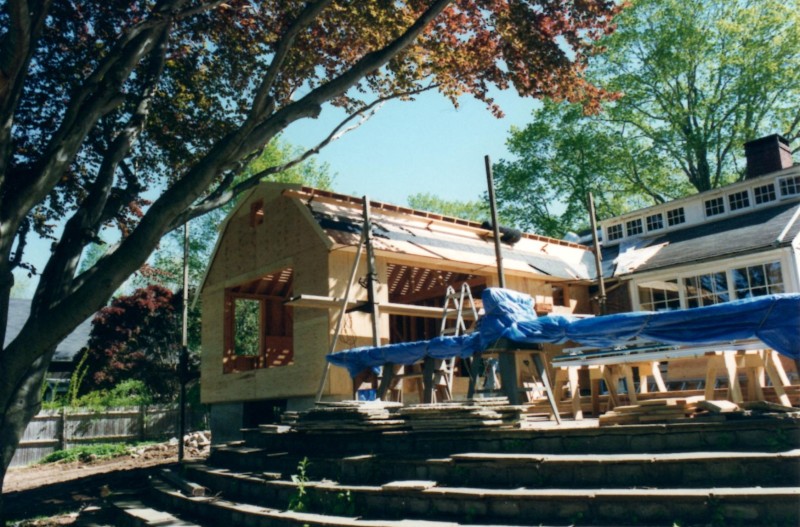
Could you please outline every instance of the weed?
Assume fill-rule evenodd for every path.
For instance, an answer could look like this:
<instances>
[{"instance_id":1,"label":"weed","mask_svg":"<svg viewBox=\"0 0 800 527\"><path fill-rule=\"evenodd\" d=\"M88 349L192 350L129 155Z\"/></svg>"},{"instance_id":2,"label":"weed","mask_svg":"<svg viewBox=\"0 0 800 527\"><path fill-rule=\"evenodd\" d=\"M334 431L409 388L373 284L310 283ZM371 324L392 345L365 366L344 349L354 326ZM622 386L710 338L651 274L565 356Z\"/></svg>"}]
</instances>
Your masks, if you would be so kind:
<instances>
[{"instance_id":1,"label":"weed","mask_svg":"<svg viewBox=\"0 0 800 527\"><path fill-rule=\"evenodd\" d=\"M297 468L298 474L292 475L291 478L296 485L296 490L289 500L288 509L297 512L305 512L309 511L311 503L310 495L306 486L309 480L307 474L307 470L310 464L308 458L304 457L299 463Z\"/></svg>"}]
</instances>

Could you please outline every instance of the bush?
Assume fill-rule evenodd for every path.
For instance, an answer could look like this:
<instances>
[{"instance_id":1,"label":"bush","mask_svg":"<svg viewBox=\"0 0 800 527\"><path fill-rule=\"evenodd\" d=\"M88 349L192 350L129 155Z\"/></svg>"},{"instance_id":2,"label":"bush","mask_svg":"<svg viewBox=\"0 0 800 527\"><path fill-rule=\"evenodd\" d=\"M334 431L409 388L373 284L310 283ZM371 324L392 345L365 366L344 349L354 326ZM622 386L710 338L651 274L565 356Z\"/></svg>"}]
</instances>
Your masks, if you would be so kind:
<instances>
[{"instance_id":1,"label":"bush","mask_svg":"<svg viewBox=\"0 0 800 527\"><path fill-rule=\"evenodd\" d=\"M145 405L153 403L153 397L149 390L143 381L139 380L130 379L125 381L121 382L110 390L99 390L88 393L74 400L72 406L79 407L85 407L95 409L105 409L110 407L131 406Z\"/></svg>"}]
</instances>

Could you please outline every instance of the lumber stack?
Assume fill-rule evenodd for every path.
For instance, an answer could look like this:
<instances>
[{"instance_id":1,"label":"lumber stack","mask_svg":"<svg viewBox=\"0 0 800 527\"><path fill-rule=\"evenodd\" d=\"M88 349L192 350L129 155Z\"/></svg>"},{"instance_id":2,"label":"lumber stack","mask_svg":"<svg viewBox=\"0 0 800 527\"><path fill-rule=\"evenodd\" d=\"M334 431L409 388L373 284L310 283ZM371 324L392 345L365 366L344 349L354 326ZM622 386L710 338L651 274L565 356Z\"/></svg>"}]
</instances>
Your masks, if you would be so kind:
<instances>
[{"instance_id":1,"label":"lumber stack","mask_svg":"<svg viewBox=\"0 0 800 527\"><path fill-rule=\"evenodd\" d=\"M637 404L616 407L613 411L607 412L599 417L599 425L603 426L660 423L691 418L697 409L699 403L704 399L701 395L683 398L667 398L644 400Z\"/></svg>"},{"instance_id":2,"label":"lumber stack","mask_svg":"<svg viewBox=\"0 0 800 527\"><path fill-rule=\"evenodd\" d=\"M405 419L412 430L423 431L451 430L471 430L492 428L518 428L540 416L531 413L531 406L510 405L506 397L488 397L472 399L465 401L454 401L435 404L429 404L411 405L400 410L399 415Z\"/></svg>"},{"instance_id":3,"label":"lumber stack","mask_svg":"<svg viewBox=\"0 0 800 527\"><path fill-rule=\"evenodd\" d=\"M402 407L402 403L382 401L360 401L350 400L337 402L317 402L315 407L305 411L297 412L285 412L282 416L282 422L299 431L317 431L332 432L371 431L395 430L404 427L405 421L397 416L397 411Z\"/></svg>"}]
</instances>

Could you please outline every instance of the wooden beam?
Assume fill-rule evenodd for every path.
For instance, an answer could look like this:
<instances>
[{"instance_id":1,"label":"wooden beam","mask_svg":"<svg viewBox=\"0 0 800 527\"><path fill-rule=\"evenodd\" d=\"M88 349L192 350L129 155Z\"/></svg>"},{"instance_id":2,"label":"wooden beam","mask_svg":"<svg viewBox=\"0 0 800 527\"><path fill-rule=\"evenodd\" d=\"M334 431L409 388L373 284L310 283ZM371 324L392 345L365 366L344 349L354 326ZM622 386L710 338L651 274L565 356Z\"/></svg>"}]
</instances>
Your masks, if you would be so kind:
<instances>
[{"instance_id":1,"label":"wooden beam","mask_svg":"<svg viewBox=\"0 0 800 527\"><path fill-rule=\"evenodd\" d=\"M378 303L378 306L380 314L410 316L441 319L444 312L443 308L392 303ZM303 294L292 298L284 304L297 308L306 308L329 309L340 307L343 303L341 299L326 296L312 295L307 295ZM357 306L363 302L351 301L347 305L348 309ZM472 313L468 312L464 312L461 316L465 319L472 319ZM447 318L456 318L457 313L453 312Z\"/></svg>"}]
</instances>

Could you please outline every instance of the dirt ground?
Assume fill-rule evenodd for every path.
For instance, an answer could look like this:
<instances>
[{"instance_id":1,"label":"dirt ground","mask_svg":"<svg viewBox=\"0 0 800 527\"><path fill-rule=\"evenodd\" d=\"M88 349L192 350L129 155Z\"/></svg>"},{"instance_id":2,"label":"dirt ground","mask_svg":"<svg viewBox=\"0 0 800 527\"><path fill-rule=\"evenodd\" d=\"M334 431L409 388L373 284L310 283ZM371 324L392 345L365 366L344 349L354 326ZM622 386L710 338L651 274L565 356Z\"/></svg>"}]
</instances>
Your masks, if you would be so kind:
<instances>
[{"instance_id":1,"label":"dirt ground","mask_svg":"<svg viewBox=\"0 0 800 527\"><path fill-rule=\"evenodd\" d=\"M3 493L6 511L11 519L37 518L38 519L11 524L27 527L44 527L73 524L77 517L76 511L103 498L108 494L142 480L148 469L177 464L178 444L161 443L138 448L127 455L109 459L84 462L54 463L9 469L4 482ZM186 446L183 457L187 461L204 459L208 454L208 447L196 448Z\"/></svg>"}]
</instances>

